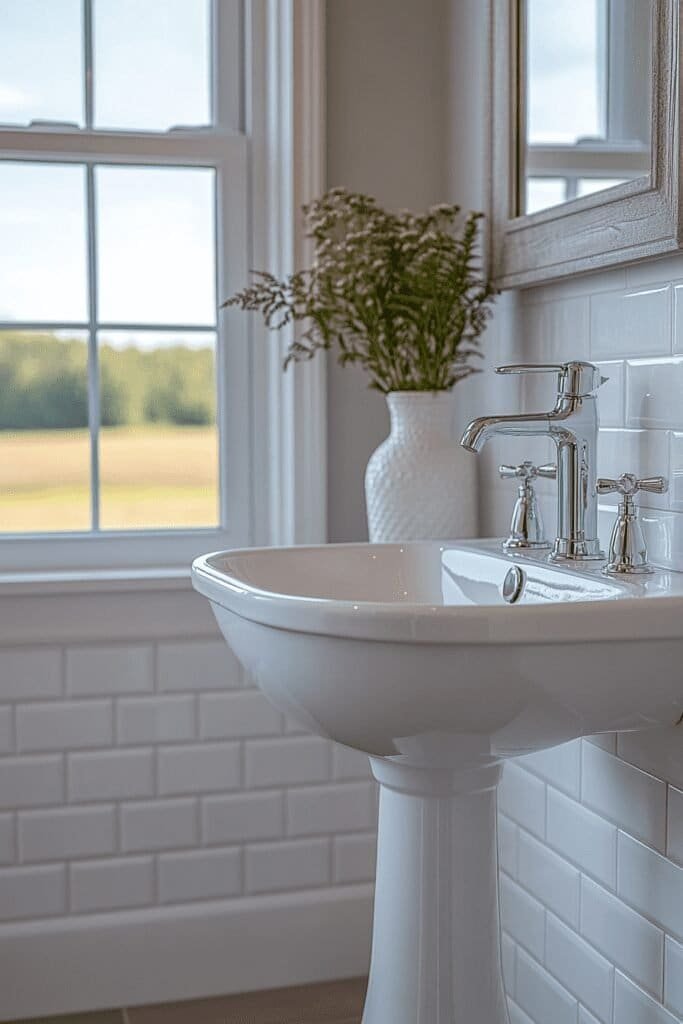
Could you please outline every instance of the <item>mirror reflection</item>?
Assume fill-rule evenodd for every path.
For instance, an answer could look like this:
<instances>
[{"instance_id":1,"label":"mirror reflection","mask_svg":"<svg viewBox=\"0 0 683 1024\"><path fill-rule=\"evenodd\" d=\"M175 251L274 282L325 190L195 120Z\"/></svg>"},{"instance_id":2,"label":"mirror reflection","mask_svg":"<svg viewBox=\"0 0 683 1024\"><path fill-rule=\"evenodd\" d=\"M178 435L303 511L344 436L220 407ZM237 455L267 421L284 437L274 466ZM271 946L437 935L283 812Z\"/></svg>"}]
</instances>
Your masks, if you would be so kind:
<instances>
[{"instance_id":1,"label":"mirror reflection","mask_svg":"<svg viewBox=\"0 0 683 1024\"><path fill-rule=\"evenodd\" d=\"M651 25L653 0L520 0L520 40L523 72L521 94L520 196L518 214L531 213L650 175L651 96Z\"/></svg>"}]
</instances>

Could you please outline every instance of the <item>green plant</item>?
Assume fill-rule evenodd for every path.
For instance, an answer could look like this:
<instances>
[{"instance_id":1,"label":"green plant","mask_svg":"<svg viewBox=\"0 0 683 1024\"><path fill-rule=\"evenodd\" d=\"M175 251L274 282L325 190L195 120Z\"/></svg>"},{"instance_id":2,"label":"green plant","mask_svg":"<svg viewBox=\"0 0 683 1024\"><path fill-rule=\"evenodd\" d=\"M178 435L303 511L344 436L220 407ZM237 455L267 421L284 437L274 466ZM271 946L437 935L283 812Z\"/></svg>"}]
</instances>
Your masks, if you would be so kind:
<instances>
[{"instance_id":1,"label":"green plant","mask_svg":"<svg viewBox=\"0 0 683 1024\"><path fill-rule=\"evenodd\" d=\"M260 312L269 328L280 329L295 321L304 323L303 333L290 343L285 363L313 358L317 351L336 348L340 364L360 364L370 376L370 386L384 393L403 390L442 391L476 371L471 360L481 355L478 342L490 313L495 290L479 268L477 249L480 213L472 212L461 218L459 206L440 204L419 215L404 211L395 214L381 209L373 198L337 187L303 208L307 231L315 246L312 268L294 273L281 281L268 272L254 272L255 281L223 304Z\"/></svg>"}]
</instances>

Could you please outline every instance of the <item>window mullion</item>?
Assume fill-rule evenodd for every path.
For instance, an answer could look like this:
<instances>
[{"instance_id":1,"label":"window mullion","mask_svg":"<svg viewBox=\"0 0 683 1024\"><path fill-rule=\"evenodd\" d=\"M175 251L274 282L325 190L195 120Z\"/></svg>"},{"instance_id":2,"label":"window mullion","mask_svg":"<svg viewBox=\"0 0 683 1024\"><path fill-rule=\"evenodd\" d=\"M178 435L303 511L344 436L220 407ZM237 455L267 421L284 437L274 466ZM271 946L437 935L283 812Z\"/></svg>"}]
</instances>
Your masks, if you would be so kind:
<instances>
[{"instance_id":1,"label":"window mullion","mask_svg":"<svg viewBox=\"0 0 683 1024\"><path fill-rule=\"evenodd\" d=\"M97 253L96 249L97 232L94 172L94 166L89 162L86 166L87 182L88 276L88 292L89 296L88 313L89 325L88 348L88 413L90 437L91 499L91 523L93 531L100 530L100 485L99 462L100 402L99 359L97 336Z\"/></svg>"},{"instance_id":2,"label":"window mullion","mask_svg":"<svg viewBox=\"0 0 683 1024\"><path fill-rule=\"evenodd\" d=\"M53 331L76 330L87 330L89 323L82 321L66 321L62 320L54 321L45 321L41 320L33 321L11 319L13 320L0 320L0 331L10 331L14 330L31 331Z\"/></svg>"},{"instance_id":3,"label":"window mullion","mask_svg":"<svg viewBox=\"0 0 683 1024\"><path fill-rule=\"evenodd\" d=\"M86 129L92 129L94 120L93 101L93 89L94 85L93 74L93 33L92 0L83 0L83 31L84 53L84 87L85 109L85 121Z\"/></svg>"},{"instance_id":4,"label":"window mullion","mask_svg":"<svg viewBox=\"0 0 683 1024\"><path fill-rule=\"evenodd\" d=\"M98 321L98 327L100 331L153 332L178 333L211 333L216 331L217 327L216 319L210 323L200 323L188 324L176 322L147 322L143 323L122 321Z\"/></svg>"}]
</instances>

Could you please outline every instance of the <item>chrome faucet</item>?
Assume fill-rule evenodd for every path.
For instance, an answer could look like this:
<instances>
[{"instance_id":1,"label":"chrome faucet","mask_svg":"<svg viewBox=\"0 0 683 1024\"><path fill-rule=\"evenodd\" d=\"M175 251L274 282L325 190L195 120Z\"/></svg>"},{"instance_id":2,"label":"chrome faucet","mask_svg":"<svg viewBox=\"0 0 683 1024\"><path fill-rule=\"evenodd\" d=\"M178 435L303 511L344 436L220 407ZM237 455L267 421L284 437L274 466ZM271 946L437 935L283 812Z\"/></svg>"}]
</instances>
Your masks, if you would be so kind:
<instances>
[{"instance_id":1,"label":"chrome faucet","mask_svg":"<svg viewBox=\"0 0 683 1024\"><path fill-rule=\"evenodd\" d=\"M464 433L460 444L469 451L478 453L493 435L546 435L552 438L557 447L558 511L557 535L550 558L554 560L604 560L605 556L600 549L597 526L597 449L599 420L595 392L607 380L593 364L580 361L571 361L561 365L536 364L501 366L495 372L503 374L554 372L558 375L556 406L548 413L506 415L482 417L471 422Z\"/></svg>"}]
</instances>

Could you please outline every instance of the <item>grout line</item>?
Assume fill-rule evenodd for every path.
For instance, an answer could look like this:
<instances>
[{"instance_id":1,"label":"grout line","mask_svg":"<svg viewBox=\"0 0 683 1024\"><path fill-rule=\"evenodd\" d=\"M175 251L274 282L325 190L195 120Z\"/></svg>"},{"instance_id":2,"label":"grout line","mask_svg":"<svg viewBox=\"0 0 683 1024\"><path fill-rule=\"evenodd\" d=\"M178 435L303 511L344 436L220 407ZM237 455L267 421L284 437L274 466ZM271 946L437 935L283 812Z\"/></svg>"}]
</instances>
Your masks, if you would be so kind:
<instances>
[{"instance_id":1,"label":"grout line","mask_svg":"<svg viewBox=\"0 0 683 1024\"><path fill-rule=\"evenodd\" d=\"M281 836L283 840L289 838L289 810L286 789L281 789Z\"/></svg>"},{"instance_id":2,"label":"grout line","mask_svg":"<svg viewBox=\"0 0 683 1024\"><path fill-rule=\"evenodd\" d=\"M336 837L333 834L330 838L330 884L334 885L337 884L338 856L338 845L336 841Z\"/></svg>"},{"instance_id":3,"label":"grout line","mask_svg":"<svg viewBox=\"0 0 683 1024\"><path fill-rule=\"evenodd\" d=\"M663 1006L665 1005L666 993L666 980L667 976L666 965L667 958L666 951L666 932L663 940L662 951L662 963L661 986L661 1002Z\"/></svg>"},{"instance_id":4,"label":"grout line","mask_svg":"<svg viewBox=\"0 0 683 1024\"><path fill-rule=\"evenodd\" d=\"M203 845L202 840L202 802L200 794L194 797L194 819L195 835L194 848L201 849Z\"/></svg>"},{"instance_id":5,"label":"grout line","mask_svg":"<svg viewBox=\"0 0 683 1024\"><path fill-rule=\"evenodd\" d=\"M159 852L152 852L152 875L154 899L154 906L160 906L160 882L159 859Z\"/></svg>"},{"instance_id":6,"label":"grout line","mask_svg":"<svg viewBox=\"0 0 683 1024\"><path fill-rule=\"evenodd\" d=\"M332 836L328 836L327 842L328 878L328 885L334 885L334 841Z\"/></svg>"},{"instance_id":7,"label":"grout line","mask_svg":"<svg viewBox=\"0 0 683 1024\"><path fill-rule=\"evenodd\" d=\"M246 743L244 738L239 738L239 764L240 790L243 792L248 792L247 782L246 759Z\"/></svg>"},{"instance_id":8,"label":"grout line","mask_svg":"<svg viewBox=\"0 0 683 1024\"><path fill-rule=\"evenodd\" d=\"M114 849L114 855L119 856L123 853L121 839L121 822L120 801L114 801L113 810L113 827Z\"/></svg>"},{"instance_id":9,"label":"grout line","mask_svg":"<svg viewBox=\"0 0 683 1024\"><path fill-rule=\"evenodd\" d=\"M63 795L63 801L61 802L61 806L65 806L70 804L68 758L66 750L63 750L60 755L61 763L61 768ZM60 804L52 805L53 806L60 806Z\"/></svg>"},{"instance_id":10,"label":"grout line","mask_svg":"<svg viewBox=\"0 0 683 1024\"><path fill-rule=\"evenodd\" d=\"M60 646L60 692L59 696L62 700L67 698L66 688L67 682L67 645Z\"/></svg>"},{"instance_id":11,"label":"grout line","mask_svg":"<svg viewBox=\"0 0 683 1024\"><path fill-rule=\"evenodd\" d=\"M13 857L12 866L18 866L20 862L19 859L19 828L18 811L15 809L12 813L13 833L13 851L12 849Z\"/></svg>"},{"instance_id":12,"label":"grout line","mask_svg":"<svg viewBox=\"0 0 683 1024\"><path fill-rule=\"evenodd\" d=\"M153 799L158 799L160 796L160 781L159 758L159 744L154 744L152 748L153 762L152 760L153 780Z\"/></svg>"},{"instance_id":13,"label":"grout line","mask_svg":"<svg viewBox=\"0 0 683 1024\"><path fill-rule=\"evenodd\" d=\"M152 662L151 666L152 676L152 694L156 694L160 692L159 677L159 640L155 641L151 641L152 651Z\"/></svg>"},{"instance_id":14,"label":"grout line","mask_svg":"<svg viewBox=\"0 0 683 1024\"><path fill-rule=\"evenodd\" d=\"M240 869L240 890L243 898L247 895L246 859L246 848L244 843L242 843L238 846L240 861L239 865Z\"/></svg>"},{"instance_id":15,"label":"grout line","mask_svg":"<svg viewBox=\"0 0 683 1024\"><path fill-rule=\"evenodd\" d=\"M74 912L72 906L72 880L71 876L72 872L70 863L65 862L63 863L64 879L65 905L67 914L70 915Z\"/></svg>"}]
</instances>

